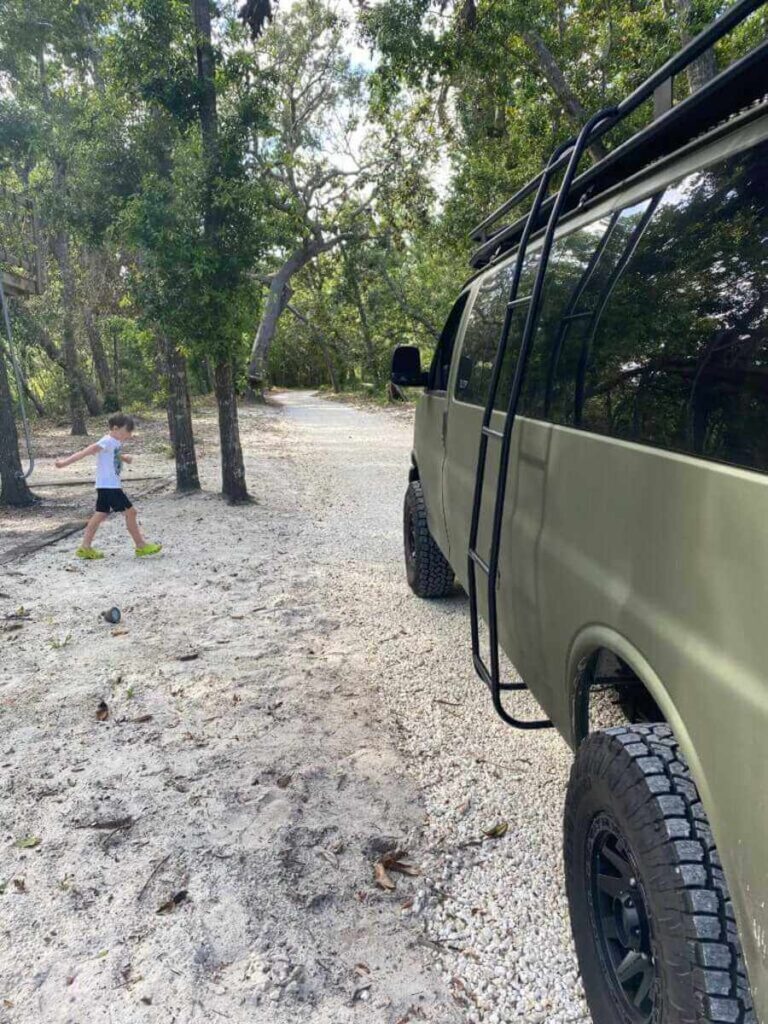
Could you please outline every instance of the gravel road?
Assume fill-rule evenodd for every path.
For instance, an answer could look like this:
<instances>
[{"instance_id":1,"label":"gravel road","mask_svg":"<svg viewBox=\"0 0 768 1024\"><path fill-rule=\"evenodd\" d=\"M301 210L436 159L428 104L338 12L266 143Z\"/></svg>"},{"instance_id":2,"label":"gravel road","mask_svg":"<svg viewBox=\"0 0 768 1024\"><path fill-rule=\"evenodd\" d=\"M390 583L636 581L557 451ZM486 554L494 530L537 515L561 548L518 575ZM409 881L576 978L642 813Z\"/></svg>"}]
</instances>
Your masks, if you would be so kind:
<instances>
[{"instance_id":1,"label":"gravel road","mask_svg":"<svg viewBox=\"0 0 768 1024\"><path fill-rule=\"evenodd\" d=\"M78 565L66 540L8 568L1 581L0 618L22 605L28 617L0 636L0 821L0 1022L10 1024L238 1021L244 1024L372 1024L588 1021L571 947L560 856L561 812L571 754L556 734L518 735L499 723L471 667L467 602L461 593L440 602L420 602L407 588L402 562L401 511L413 425L409 412L363 411L300 391L278 395L279 407L242 410L243 443L255 505L230 509L210 492L183 499L167 493L147 500L141 515L147 533L166 545L158 560L134 561L119 528L104 529L105 562ZM208 492L216 488L215 428L209 413L195 423L204 445L201 473ZM393 847L421 874L391 873L394 891L374 885L374 864ZM99 608L120 604L125 619L115 631L98 619ZM498 839L484 834L502 823L507 829Z\"/></svg>"}]
</instances>

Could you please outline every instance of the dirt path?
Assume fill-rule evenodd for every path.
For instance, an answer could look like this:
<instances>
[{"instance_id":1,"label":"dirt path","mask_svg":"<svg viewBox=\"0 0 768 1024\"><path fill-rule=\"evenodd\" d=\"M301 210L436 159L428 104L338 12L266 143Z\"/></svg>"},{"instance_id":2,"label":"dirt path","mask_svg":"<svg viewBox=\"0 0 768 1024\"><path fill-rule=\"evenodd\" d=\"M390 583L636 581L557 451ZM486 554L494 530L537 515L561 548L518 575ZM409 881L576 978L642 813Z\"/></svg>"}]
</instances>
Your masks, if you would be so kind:
<instances>
[{"instance_id":1,"label":"dirt path","mask_svg":"<svg viewBox=\"0 0 768 1024\"><path fill-rule=\"evenodd\" d=\"M520 739L498 724L470 669L465 599L419 603L405 587L401 563L400 508L411 438L410 415L369 413L297 393L282 397L283 409L243 409L242 426L250 486L259 503L231 509L210 493L187 498L165 495L148 499L141 516L148 535L166 544L160 559L136 561L117 525L105 531L103 563L77 564L68 540L40 552L0 575L0 617L22 605L31 613L19 629L0 634L0 891L0 1021L11 1024L235 1021L331 1024L584 1019L560 887L559 814L569 756L557 736ZM372 885L373 862L392 846L402 847L424 875L395 875L394 893ZM202 477L209 492L217 487L214 443L207 440ZM123 609L123 623L113 631L97 614L114 603ZM504 838L483 843L483 830L499 820L510 825ZM542 765L530 779L522 759Z\"/></svg>"}]
</instances>

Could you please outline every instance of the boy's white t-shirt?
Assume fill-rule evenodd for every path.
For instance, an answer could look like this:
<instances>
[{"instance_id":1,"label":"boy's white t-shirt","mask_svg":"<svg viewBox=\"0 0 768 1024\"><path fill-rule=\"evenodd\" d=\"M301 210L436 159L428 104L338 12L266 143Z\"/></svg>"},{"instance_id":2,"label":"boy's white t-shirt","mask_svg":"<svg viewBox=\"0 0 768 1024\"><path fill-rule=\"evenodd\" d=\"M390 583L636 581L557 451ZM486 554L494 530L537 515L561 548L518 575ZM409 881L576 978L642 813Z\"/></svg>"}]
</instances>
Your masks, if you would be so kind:
<instances>
[{"instance_id":1,"label":"boy's white t-shirt","mask_svg":"<svg viewBox=\"0 0 768 1024\"><path fill-rule=\"evenodd\" d=\"M95 488L121 489L120 477L122 466L120 454L122 443L115 438L108 434L103 437L97 442L99 449L96 458L96 479Z\"/></svg>"}]
</instances>

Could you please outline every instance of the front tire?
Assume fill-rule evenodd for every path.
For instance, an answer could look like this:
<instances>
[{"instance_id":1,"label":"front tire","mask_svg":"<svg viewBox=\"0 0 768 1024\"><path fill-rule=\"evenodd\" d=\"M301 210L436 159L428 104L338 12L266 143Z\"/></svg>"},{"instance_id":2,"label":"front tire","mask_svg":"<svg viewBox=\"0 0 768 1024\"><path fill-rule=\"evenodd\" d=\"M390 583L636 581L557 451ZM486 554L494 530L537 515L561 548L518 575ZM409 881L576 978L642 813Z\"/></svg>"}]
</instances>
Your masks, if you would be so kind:
<instances>
[{"instance_id":1,"label":"front tire","mask_svg":"<svg viewBox=\"0 0 768 1024\"><path fill-rule=\"evenodd\" d=\"M668 725L636 725L597 732L584 740L573 765L566 799L564 847L566 884L575 944L593 1024L756 1024L731 901L709 825L696 788Z\"/></svg>"},{"instance_id":2,"label":"front tire","mask_svg":"<svg viewBox=\"0 0 768 1024\"><path fill-rule=\"evenodd\" d=\"M452 592L454 580L454 573L432 536L427 523L426 506L420 481L416 480L410 483L406 492L404 504L404 539L406 572L409 585L416 595L423 598L437 598L446 596Z\"/></svg>"}]
</instances>

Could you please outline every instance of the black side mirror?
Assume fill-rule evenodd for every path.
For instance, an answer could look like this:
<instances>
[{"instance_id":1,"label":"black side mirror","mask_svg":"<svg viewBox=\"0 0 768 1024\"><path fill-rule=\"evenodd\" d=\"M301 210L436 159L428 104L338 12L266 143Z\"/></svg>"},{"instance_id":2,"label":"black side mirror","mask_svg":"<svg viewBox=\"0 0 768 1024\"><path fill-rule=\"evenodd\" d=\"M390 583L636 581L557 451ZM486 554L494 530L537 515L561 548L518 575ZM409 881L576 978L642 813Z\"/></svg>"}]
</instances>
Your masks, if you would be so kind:
<instances>
[{"instance_id":1,"label":"black side mirror","mask_svg":"<svg viewBox=\"0 0 768 1024\"><path fill-rule=\"evenodd\" d=\"M418 347L402 345L396 348L393 353L391 371L391 382L396 385L402 386L425 387L428 380L428 373L421 370L420 353Z\"/></svg>"}]
</instances>

